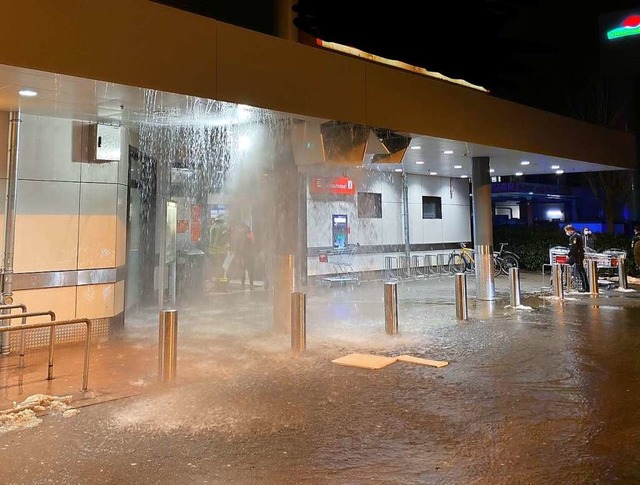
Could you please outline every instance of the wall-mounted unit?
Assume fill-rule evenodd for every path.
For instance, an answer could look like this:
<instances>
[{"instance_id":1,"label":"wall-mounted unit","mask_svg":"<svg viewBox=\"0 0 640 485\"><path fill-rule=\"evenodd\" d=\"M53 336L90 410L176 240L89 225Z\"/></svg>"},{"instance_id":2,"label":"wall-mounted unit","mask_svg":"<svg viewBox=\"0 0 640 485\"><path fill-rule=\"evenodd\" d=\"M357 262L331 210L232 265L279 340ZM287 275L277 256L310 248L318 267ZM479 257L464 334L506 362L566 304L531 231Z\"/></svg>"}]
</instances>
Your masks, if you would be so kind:
<instances>
[{"instance_id":1,"label":"wall-mounted unit","mask_svg":"<svg viewBox=\"0 0 640 485\"><path fill-rule=\"evenodd\" d=\"M118 126L106 125L97 123L81 122L77 121L73 123L72 138L73 136L72 144L73 148L72 157L74 162L97 163L106 163L120 160L121 152L121 128Z\"/></svg>"}]
</instances>

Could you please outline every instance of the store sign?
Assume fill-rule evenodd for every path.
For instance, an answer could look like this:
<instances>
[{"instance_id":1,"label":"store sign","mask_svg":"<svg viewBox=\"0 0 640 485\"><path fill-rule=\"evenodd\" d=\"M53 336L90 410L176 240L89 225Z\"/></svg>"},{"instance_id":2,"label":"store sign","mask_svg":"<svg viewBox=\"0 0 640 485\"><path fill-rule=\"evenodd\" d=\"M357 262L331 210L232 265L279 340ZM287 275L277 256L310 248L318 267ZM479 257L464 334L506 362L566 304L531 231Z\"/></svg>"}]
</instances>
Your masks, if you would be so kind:
<instances>
[{"instance_id":1,"label":"store sign","mask_svg":"<svg viewBox=\"0 0 640 485\"><path fill-rule=\"evenodd\" d=\"M324 194L347 195L355 195L356 191L356 186L352 179L345 177L327 178L312 178L310 184L310 191L314 194Z\"/></svg>"},{"instance_id":2,"label":"store sign","mask_svg":"<svg viewBox=\"0 0 640 485\"><path fill-rule=\"evenodd\" d=\"M607 38L611 40L623 37L635 36L640 35L640 14L636 13L632 13L624 18L616 27L612 29L607 32Z\"/></svg>"}]
</instances>

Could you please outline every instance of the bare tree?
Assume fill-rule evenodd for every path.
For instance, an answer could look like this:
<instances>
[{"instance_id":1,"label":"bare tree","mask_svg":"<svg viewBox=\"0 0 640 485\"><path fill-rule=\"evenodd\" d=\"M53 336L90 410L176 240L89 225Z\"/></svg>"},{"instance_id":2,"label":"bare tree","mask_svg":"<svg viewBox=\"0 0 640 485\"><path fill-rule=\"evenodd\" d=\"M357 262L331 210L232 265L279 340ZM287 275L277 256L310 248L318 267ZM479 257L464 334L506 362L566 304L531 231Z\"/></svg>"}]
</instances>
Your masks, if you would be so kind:
<instances>
[{"instance_id":1,"label":"bare tree","mask_svg":"<svg viewBox=\"0 0 640 485\"><path fill-rule=\"evenodd\" d=\"M615 86L611 78L597 77L588 82L583 90L575 93L570 102L576 117L585 121L621 131L628 131L630 96L625 90ZM614 170L616 171L593 172L585 173L584 177L596 198L602 202L605 216L606 232L613 233L615 220L619 217L625 204L629 202L631 197L632 178L628 170Z\"/></svg>"}]
</instances>

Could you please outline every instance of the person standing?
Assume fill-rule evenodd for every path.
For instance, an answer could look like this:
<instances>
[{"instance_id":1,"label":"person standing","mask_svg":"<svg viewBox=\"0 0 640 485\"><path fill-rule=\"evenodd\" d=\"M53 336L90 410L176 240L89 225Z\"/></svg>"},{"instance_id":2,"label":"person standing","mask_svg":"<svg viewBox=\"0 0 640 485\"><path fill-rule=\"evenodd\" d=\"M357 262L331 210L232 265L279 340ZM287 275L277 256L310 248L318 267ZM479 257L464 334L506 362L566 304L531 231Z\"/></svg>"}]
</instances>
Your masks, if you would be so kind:
<instances>
[{"instance_id":1,"label":"person standing","mask_svg":"<svg viewBox=\"0 0 640 485\"><path fill-rule=\"evenodd\" d=\"M583 235L583 239L585 250L586 251L591 252L595 252L595 242L591 229L588 227L584 227L582 231Z\"/></svg>"},{"instance_id":2,"label":"person standing","mask_svg":"<svg viewBox=\"0 0 640 485\"><path fill-rule=\"evenodd\" d=\"M584 265L584 253L585 255L584 243L581 235L576 231L572 225L569 224L564 227L565 234L569 237L569 250L567 264L571 265L574 271L574 273L580 280L582 284L581 292L589 292L589 285Z\"/></svg>"},{"instance_id":3,"label":"person standing","mask_svg":"<svg viewBox=\"0 0 640 485\"><path fill-rule=\"evenodd\" d=\"M255 235L247 223L242 222L235 227L232 247L234 254L240 273L240 278L243 290L245 287L245 280L248 275L250 291L254 289L254 267Z\"/></svg>"},{"instance_id":4,"label":"person standing","mask_svg":"<svg viewBox=\"0 0 640 485\"><path fill-rule=\"evenodd\" d=\"M635 264L636 274L640 274L640 225L636 225L634 228L634 234L632 238L632 251L634 259Z\"/></svg>"}]
</instances>

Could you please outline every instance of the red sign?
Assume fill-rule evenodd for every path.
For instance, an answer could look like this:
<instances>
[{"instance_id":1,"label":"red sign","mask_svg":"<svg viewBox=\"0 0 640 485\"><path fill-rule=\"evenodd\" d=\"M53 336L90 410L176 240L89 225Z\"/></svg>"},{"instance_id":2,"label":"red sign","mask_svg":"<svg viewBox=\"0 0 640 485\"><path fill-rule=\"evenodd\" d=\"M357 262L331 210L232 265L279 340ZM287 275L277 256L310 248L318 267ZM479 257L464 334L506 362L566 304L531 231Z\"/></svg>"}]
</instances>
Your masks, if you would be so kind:
<instances>
[{"instance_id":1,"label":"red sign","mask_svg":"<svg viewBox=\"0 0 640 485\"><path fill-rule=\"evenodd\" d=\"M327 193L339 195L354 195L356 192L356 186L352 179L345 177L327 178L314 178L311 180L310 191L317 194L323 193Z\"/></svg>"},{"instance_id":2,"label":"red sign","mask_svg":"<svg viewBox=\"0 0 640 485\"><path fill-rule=\"evenodd\" d=\"M192 205L191 210L191 242L199 242L201 239L201 228L202 230L201 221L201 206L197 205Z\"/></svg>"}]
</instances>

